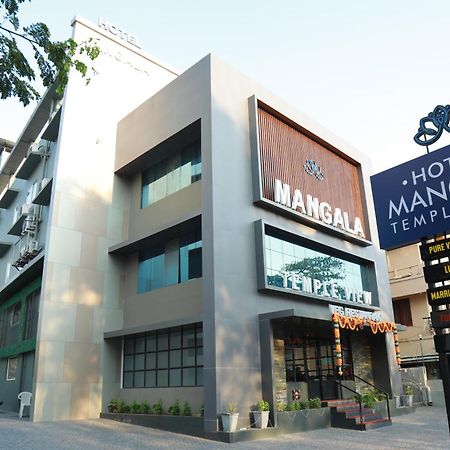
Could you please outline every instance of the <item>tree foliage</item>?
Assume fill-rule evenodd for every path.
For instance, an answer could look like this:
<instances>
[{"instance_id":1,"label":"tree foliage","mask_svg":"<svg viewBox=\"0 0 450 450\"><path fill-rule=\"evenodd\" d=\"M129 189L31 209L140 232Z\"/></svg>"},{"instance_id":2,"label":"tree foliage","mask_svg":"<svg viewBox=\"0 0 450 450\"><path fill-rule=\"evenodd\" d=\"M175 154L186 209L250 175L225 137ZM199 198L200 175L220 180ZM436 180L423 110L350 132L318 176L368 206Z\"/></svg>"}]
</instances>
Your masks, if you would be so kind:
<instances>
[{"instance_id":1,"label":"tree foliage","mask_svg":"<svg viewBox=\"0 0 450 450\"><path fill-rule=\"evenodd\" d=\"M310 257L285 265L285 271L295 271L300 273L304 276L319 280L323 282L341 280L345 278L343 271L343 262L340 260L331 256L323 257L317 256L319 257Z\"/></svg>"},{"instance_id":2,"label":"tree foliage","mask_svg":"<svg viewBox=\"0 0 450 450\"><path fill-rule=\"evenodd\" d=\"M101 51L93 41L78 43L71 39L63 41L52 41L49 29L46 24L40 22L22 26L19 19L19 6L23 3L30 0L0 0L0 14L2 18L0 28L0 94L2 99L17 97L25 106L31 101L39 99L39 94L35 86L36 75L35 71L21 50L20 43L25 43L31 47L38 72L43 85L47 87L55 83L57 92L61 94L67 84L69 69L74 68L85 78L87 83L91 80L88 76L89 68L83 59L93 61Z\"/></svg>"}]
</instances>

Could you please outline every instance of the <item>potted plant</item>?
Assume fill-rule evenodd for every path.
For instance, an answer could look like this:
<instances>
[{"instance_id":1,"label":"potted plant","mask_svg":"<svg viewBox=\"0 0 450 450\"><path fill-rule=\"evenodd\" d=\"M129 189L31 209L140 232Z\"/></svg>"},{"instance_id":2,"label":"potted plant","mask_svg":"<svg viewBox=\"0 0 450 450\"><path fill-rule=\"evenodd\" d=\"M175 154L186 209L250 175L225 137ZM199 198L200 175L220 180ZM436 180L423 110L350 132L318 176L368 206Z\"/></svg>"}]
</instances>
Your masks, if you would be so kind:
<instances>
[{"instance_id":1,"label":"potted plant","mask_svg":"<svg viewBox=\"0 0 450 450\"><path fill-rule=\"evenodd\" d=\"M227 407L227 411L221 414L222 425L223 431L228 432L232 432L236 431L238 420L239 414L237 411L237 404L233 402L229 402Z\"/></svg>"},{"instance_id":2,"label":"potted plant","mask_svg":"<svg viewBox=\"0 0 450 450\"><path fill-rule=\"evenodd\" d=\"M411 407L413 402L413 388L411 385L407 385L405 388L405 395L402 395L402 399L403 405L407 407Z\"/></svg>"},{"instance_id":3,"label":"potted plant","mask_svg":"<svg viewBox=\"0 0 450 450\"><path fill-rule=\"evenodd\" d=\"M254 424L255 428L267 428L269 417L269 405L268 401L262 400L261 400L256 403L256 410L252 410L254 420Z\"/></svg>"}]
</instances>

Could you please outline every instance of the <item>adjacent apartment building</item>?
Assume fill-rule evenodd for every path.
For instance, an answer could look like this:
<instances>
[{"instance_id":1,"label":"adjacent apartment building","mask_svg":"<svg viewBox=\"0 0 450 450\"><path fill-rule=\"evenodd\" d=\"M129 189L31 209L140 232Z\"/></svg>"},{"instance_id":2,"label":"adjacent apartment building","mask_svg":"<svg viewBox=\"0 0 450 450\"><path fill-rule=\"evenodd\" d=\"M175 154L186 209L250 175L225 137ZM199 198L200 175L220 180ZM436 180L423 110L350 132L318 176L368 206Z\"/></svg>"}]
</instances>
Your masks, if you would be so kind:
<instances>
[{"instance_id":1,"label":"adjacent apartment building","mask_svg":"<svg viewBox=\"0 0 450 450\"><path fill-rule=\"evenodd\" d=\"M430 321L430 315L431 309L428 303L426 292L427 286L423 274L423 267L418 244L414 244L386 252L392 293L394 316L396 322L407 327L399 335L402 356L400 365L404 368L422 366L426 367L428 379L434 379L440 378L438 356L434 347L433 331Z\"/></svg>"},{"instance_id":2,"label":"adjacent apartment building","mask_svg":"<svg viewBox=\"0 0 450 450\"><path fill-rule=\"evenodd\" d=\"M288 402L294 389L303 397L337 398L336 376L357 390L364 379L391 393L399 394L401 389L393 337L381 324L394 321L385 256L378 246L370 187L368 158L218 58L209 55L178 76L172 69L151 59L134 46L81 19L74 20L75 40L96 36L102 49L97 75L88 87L73 73L62 99L50 90L41 101L1 169L4 190L0 197L1 216L0 307L2 324L0 394L11 408L17 407L16 396L21 389L33 392L32 419L36 421L96 417L113 397L169 405L175 400L188 401L196 413L204 406L204 430L218 430L218 414L230 402L237 402L242 426L248 425L250 407L261 398L269 400L272 412L278 402ZM331 315L338 314L346 324L337 343ZM375 326L354 326L357 317Z\"/></svg>"}]
</instances>

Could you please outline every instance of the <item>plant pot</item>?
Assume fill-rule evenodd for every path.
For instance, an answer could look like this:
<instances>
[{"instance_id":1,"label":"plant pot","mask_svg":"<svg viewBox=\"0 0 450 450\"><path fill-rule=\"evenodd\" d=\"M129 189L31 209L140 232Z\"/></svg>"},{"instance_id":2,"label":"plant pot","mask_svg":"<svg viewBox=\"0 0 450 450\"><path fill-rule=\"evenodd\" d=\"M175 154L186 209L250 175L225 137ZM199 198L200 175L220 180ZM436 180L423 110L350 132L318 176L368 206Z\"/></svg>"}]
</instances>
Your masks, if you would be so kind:
<instances>
[{"instance_id":1,"label":"plant pot","mask_svg":"<svg viewBox=\"0 0 450 450\"><path fill-rule=\"evenodd\" d=\"M222 413L221 417L222 421L222 427L224 432L235 432L237 427L238 420L239 414L237 413Z\"/></svg>"},{"instance_id":2,"label":"plant pot","mask_svg":"<svg viewBox=\"0 0 450 450\"><path fill-rule=\"evenodd\" d=\"M269 417L269 411L252 411L253 416L254 420L254 427L256 428L260 428L262 429L267 428Z\"/></svg>"},{"instance_id":3,"label":"plant pot","mask_svg":"<svg viewBox=\"0 0 450 450\"><path fill-rule=\"evenodd\" d=\"M413 399L413 395L402 395L402 402L403 406L410 407L412 407Z\"/></svg>"}]
</instances>

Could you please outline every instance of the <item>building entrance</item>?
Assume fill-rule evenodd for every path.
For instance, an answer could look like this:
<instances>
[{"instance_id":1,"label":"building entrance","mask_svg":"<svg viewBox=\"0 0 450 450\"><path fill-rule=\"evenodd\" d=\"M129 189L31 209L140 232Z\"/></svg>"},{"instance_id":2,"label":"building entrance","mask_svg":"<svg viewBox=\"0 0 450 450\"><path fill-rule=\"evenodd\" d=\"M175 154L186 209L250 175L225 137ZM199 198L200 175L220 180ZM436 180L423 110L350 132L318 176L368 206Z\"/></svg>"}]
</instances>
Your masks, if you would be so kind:
<instances>
[{"instance_id":1,"label":"building entrance","mask_svg":"<svg viewBox=\"0 0 450 450\"><path fill-rule=\"evenodd\" d=\"M293 327L289 330L285 330L284 345L287 391L288 399L293 392L300 391L300 398L304 399L318 397L324 400L337 398L336 373L335 358L333 346L333 341L330 328L326 326L326 330L316 330L311 332ZM341 340L342 344L344 380L353 380L352 361L348 336L344 334Z\"/></svg>"}]
</instances>

